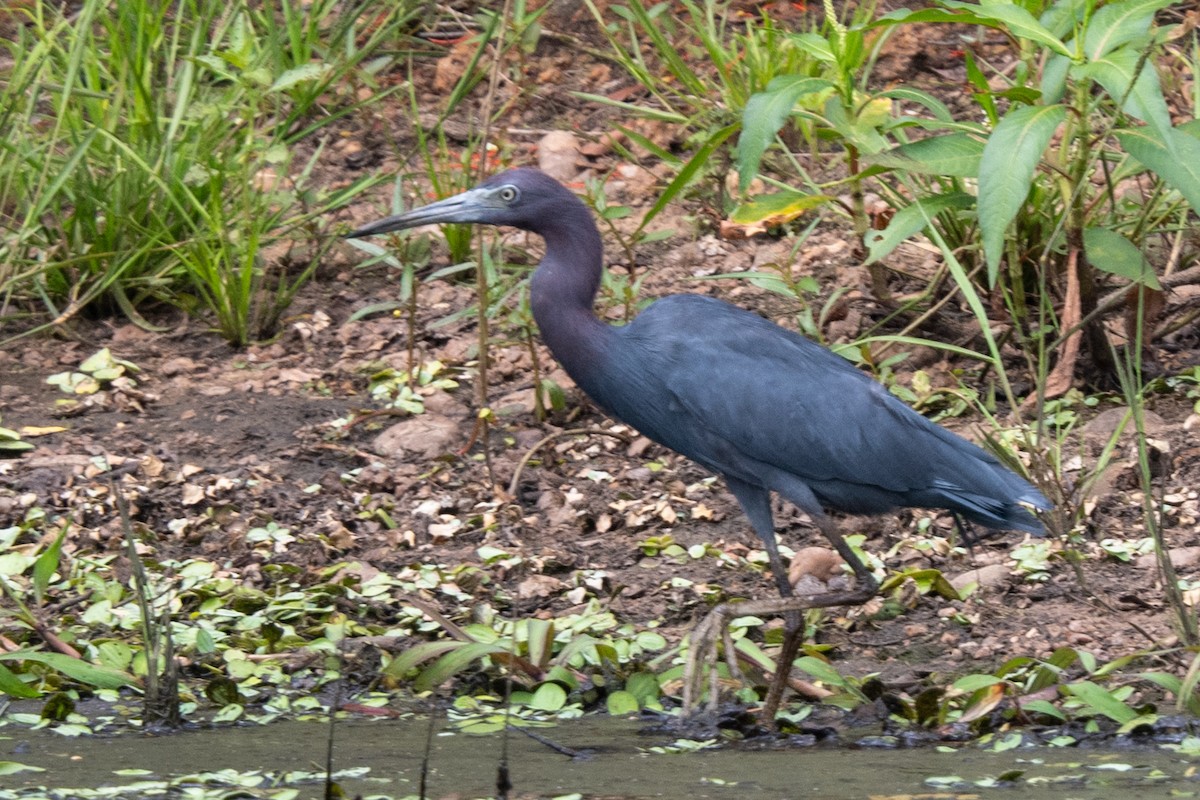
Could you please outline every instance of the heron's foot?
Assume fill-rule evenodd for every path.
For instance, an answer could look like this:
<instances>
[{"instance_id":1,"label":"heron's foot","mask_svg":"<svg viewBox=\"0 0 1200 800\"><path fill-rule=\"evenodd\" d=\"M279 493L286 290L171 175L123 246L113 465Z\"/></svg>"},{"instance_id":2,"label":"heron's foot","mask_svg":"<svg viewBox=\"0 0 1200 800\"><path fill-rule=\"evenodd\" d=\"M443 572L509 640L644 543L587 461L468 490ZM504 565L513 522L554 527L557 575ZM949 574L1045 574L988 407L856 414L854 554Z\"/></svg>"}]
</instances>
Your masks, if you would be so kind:
<instances>
[{"instance_id":1,"label":"heron's foot","mask_svg":"<svg viewBox=\"0 0 1200 800\"><path fill-rule=\"evenodd\" d=\"M715 713L719 700L718 661L718 643L722 643L731 676L736 680L743 680L728 624L734 617L747 615L770 616L783 615L786 621L784 647L761 714L763 724L772 726L791 672L791 665L799 649L803 633L803 612L811 608L860 605L875 595L876 585L872 578L851 590L830 592L804 597L797 596L771 600L721 604L713 609L693 630L683 682L683 715L689 716L695 713L703 695L704 677L709 677L706 711Z\"/></svg>"},{"instance_id":2,"label":"heron's foot","mask_svg":"<svg viewBox=\"0 0 1200 800\"><path fill-rule=\"evenodd\" d=\"M707 614L689 635L690 643L683 678L683 714L686 718L694 714L704 694L704 679L707 674L709 686L706 709L710 714L716 711L719 695L718 643L723 646L731 676L736 680L742 680L743 676L737 664L736 654L729 629L729 623L736 614L733 604L720 604Z\"/></svg>"}]
</instances>

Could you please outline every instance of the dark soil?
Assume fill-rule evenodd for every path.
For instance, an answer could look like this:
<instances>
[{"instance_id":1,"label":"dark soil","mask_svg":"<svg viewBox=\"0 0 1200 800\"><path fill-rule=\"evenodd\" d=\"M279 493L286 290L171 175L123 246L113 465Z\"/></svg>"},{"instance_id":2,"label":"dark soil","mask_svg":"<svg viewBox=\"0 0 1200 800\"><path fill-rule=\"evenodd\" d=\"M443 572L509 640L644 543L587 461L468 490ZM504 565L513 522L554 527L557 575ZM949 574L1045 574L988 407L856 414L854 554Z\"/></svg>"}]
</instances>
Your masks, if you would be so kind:
<instances>
[{"instance_id":1,"label":"dark soil","mask_svg":"<svg viewBox=\"0 0 1200 800\"><path fill-rule=\"evenodd\" d=\"M623 621L659 628L673 643L719 598L771 596L770 578L743 560L761 548L726 490L695 465L641 439L597 413L537 344L538 368L566 389L566 408L539 422L532 410L533 362L525 342L495 344L487 397L498 416L482 442L476 429L477 333L472 318L436 327L432 324L473 303L472 285L440 281L422 286L416 327L417 357L442 362L461 387L429 392L420 418L389 414L367 393L370 377L384 367L409 368L404 315L349 320L354 311L397 296L398 274L382 266L360 269L361 253L342 246L296 300L276 340L235 352L200 322L158 312L169 333L150 333L118 319L74 319L53 336L21 339L0 351L0 403L5 427L65 425L61 433L31 439L38 449L0 464L0 527L16 524L31 506L72 519L67 554L109 552L121 546L120 526L98 458L128 471L122 480L149 548L160 558L199 556L219 561L250 585L268 586L267 562L298 567L301 583L332 563L353 561L384 572L419 563L479 565L488 578L470 591L513 617L562 615L597 597ZM1002 565L983 590L962 602L907 592L891 610L831 610L818 634L844 673L879 673L902 685L925 675L988 671L1017 654L1044 657L1064 646L1092 652L1102 661L1177 641L1154 560L1106 558L1098 542L1145 537L1131 438L1126 437L1070 539L1051 538L1052 556L1034 578L1012 555L1025 536L1005 534L947 553L954 529L947 516L906 510L884 517L844 521L892 571L933 566L952 578L982 565ZM735 271L786 257L795 241L766 238L724 242L708 231L720 214L707 188L658 223L677 232L669 241L639 250L646 299L673 292L711 292L791 326L799 305L735 281L695 281L697 275ZM538 129L606 131L623 118L570 96L569 90L609 93L629 83L614 67L585 58L565 38L547 34L524 68L530 81L544 75L497 133L514 163L533 162ZM1155 483L1166 499L1166 530L1182 580L1200 582L1200 531L1196 486L1200 483L1200 444L1193 400L1178 392L1151 397L1153 446L1162 454ZM817 276L825 299L841 286L850 289L827 334L832 341L851 339L885 312L871 298L846 225L831 217L796 251L796 270ZM926 83L958 105L962 63L909 32L893 41L877 79ZM76 366L103 345L140 368L135 389L89 395L66 417L55 410L63 395L45 378ZM646 210L662 186L658 168L623 170L615 153L599 147L578 166L609 178L609 200ZM404 103L380 115L348 122L348 137L372 152L371 169L397 169L380 127L408 130ZM895 377L905 385L918 364L936 385L956 386L958 370L971 382L975 366L918 349ZM639 544L667 533L681 546L706 545L732 559L647 556ZM792 549L822 543L794 508L777 508L781 540ZM1199 362L1194 333L1152 345L1167 370ZM248 529L273 521L297 538L280 552L265 552L245 541ZM1095 464L1096 440L1077 432L1066 445L1064 460L1079 455L1066 480L1079 481ZM576 432L551 440L521 472L513 496L506 491L523 455L549 433L600 429L623 433L623 438ZM329 182L357 176L363 164L330 150L322 167ZM928 272L932 258L916 247L903 249L893 265L917 277ZM524 558L511 570L485 566L476 552L488 544ZM585 20L561 11L547 20L546 30L589 30ZM377 203L347 210L351 224L379 216L387 205L386 190ZM978 440L980 418L962 416L944 424ZM1101 434L1118 402L1106 398L1090 415ZM941 330L970 331L969 316L951 308ZM433 592L425 599L455 616L455 604ZM517 249L541 244L507 232ZM610 302L601 311L616 320L622 311ZM909 279L897 274L893 289L904 292ZM444 252L427 269L445 265Z\"/></svg>"}]
</instances>

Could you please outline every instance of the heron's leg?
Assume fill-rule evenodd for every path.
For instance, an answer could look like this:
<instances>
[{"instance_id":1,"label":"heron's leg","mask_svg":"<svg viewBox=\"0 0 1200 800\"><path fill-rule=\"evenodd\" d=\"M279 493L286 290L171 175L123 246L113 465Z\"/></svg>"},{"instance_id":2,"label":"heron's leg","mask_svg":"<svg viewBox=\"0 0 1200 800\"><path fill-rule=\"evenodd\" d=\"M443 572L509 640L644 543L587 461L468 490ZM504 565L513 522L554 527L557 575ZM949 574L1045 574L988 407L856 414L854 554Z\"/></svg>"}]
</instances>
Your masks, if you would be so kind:
<instances>
[{"instance_id":1,"label":"heron's leg","mask_svg":"<svg viewBox=\"0 0 1200 800\"><path fill-rule=\"evenodd\" d=\"M779 553L770 502L770 491L764 487L752 485L735 478L725 476L727 487L739 502L755 533L763 543L768 555L770 567L781 596L786 597L794 596L793 588Z\"/></svg>"},{"instance_id":2,"label":"heron's leg","mask_svg":"<svg viewBox=\"0 0 1200 800\"><path fill-rule=\"evenodd\" d=\"M815 514L809 514L823 534L853 571L855 576L855 589L840 594L843 602L826 604L831 605L859 605L868 601L877 593L878 581L845 540L834 522L823 514ZM761 714L764 723L772 725L790 676L791 668L801 644L803 626L787 629L779 658L776 674L772 680ZM834 597L834 592L807 599L810 603L807 607L825 607L825 603L816 603L818 599ZM740 613L751 613L745 609ZM807 598L795 598L802 601Z\"/></svg>"},{"instance_id":3,"label":"heron's leg","mask_svg":"<svg viewBox=\"0 0 1200 800\"><path fill-rule=\"evenodd\" d=\"M769 563L781 597L794 597L794 589L779 552L770 501L770 490L726 476L727 485L741 505L755 532L763 543L768 555ZM797 638L803 630L803 615L799 613L784 614L785 639ZM725 653L735 675L741 675L736 663L736 654L730 646ZM727 645L732 641L726 626L725 639ZM710 704L715 704L715 698L710 698Z\"/></svg>"},{"instance_id":4,"label":"heron's leg","mask_svg":"<svg viewBox=\"0 0 1200 800\"><path fill-rule=\"evenodd\" d=\"M685 715L690 713L700 698L704 672L710 675L709 710L715 710L719 698L716 668L718 653L718 641L723 642L726 659L732 676L736 678L741 675L728 627L729 621L739 615L740 605L723 604L708 615L691 633L689 655L684 674L683 698ZM737 498L753 529L763 543L768 555L770 567L782 598L792 598L794 591L778 550L770 504L770 490L726 476L726 482L732 494ZM785 613L785 641L799 638L803 630L803 615L799 612Z\"/></svg>"}]
</instances>

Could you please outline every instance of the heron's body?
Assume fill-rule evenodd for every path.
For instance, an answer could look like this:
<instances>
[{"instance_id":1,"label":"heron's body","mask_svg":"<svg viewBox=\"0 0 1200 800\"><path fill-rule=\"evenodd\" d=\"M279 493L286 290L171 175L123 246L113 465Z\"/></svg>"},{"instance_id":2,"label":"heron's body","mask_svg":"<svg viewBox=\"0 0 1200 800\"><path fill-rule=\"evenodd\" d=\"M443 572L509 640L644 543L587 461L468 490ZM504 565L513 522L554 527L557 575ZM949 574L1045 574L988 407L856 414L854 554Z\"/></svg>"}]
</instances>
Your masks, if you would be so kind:
<instances>
[{"instance_id":1,"label":"heron's body","mask_svg":"<svg viewBox=\"0 0 1200 800\"><path fill-rule=\"evenodd\" d=\"M578 385L606 411L654 440L751 489L777 491L810 514L830 509L859 514L877 514L898 507L946 508L987 527L1040 531L1040 525L1018 502L1037 502L1034 490L983 450L915 413L876 382L827 349L745 310L715 299L693 295L676 295L654 302L626 327L611 327L600 323L593 340L603 341L584 365L573 364L571 350L560 359Z\"/></svg>"},{"instance_id":2,"label":"heron's body","mask_svg":"<svg viewBox=\"0 0 1200 800\"><path fill-rule=\"evenodd\" d=\"M543 236L547 250L531 281L531 305L543 339L571 377L605 411L654 440L722 475L766 546L780 591L791 594L776 546L769 492L775 491L808 513L861 577L870 578L823 515L826 509L870 515L899 507L946 508L987 527L1042 532L1041 524L1022 504L1045 508L1050 505L1038 491L981 449L920 416L832 351L750 312L713 298L679 294L655 301L626 326L611 326L596 318L593 307L603 268L601 237L587 207L563 186L536 170L517 169L492 177L468 192L355 230L354 237L432 223L470 222L517 226Z\"/></svg>"}]
</instances>

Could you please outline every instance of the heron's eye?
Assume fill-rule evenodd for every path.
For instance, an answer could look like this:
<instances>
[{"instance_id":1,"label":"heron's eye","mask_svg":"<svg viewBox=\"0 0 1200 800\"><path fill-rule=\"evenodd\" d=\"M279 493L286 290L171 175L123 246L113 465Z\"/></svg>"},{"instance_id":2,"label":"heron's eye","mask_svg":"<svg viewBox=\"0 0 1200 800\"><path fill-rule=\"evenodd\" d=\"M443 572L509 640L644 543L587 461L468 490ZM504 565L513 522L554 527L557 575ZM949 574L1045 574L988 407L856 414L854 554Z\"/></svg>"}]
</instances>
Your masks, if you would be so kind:
<instances>
[{"instance_id":1,"label":"heron's eye","mask_svg":"<svg viewBox=\"0 0 1200 800\"><path fill-rule=\"evenodd\" d=\"M504 202L510 204L514 202L519 197L519 192L516 187L509 185L501 188L498 193L499 198Z\"/></svg>"}]
</instances>

